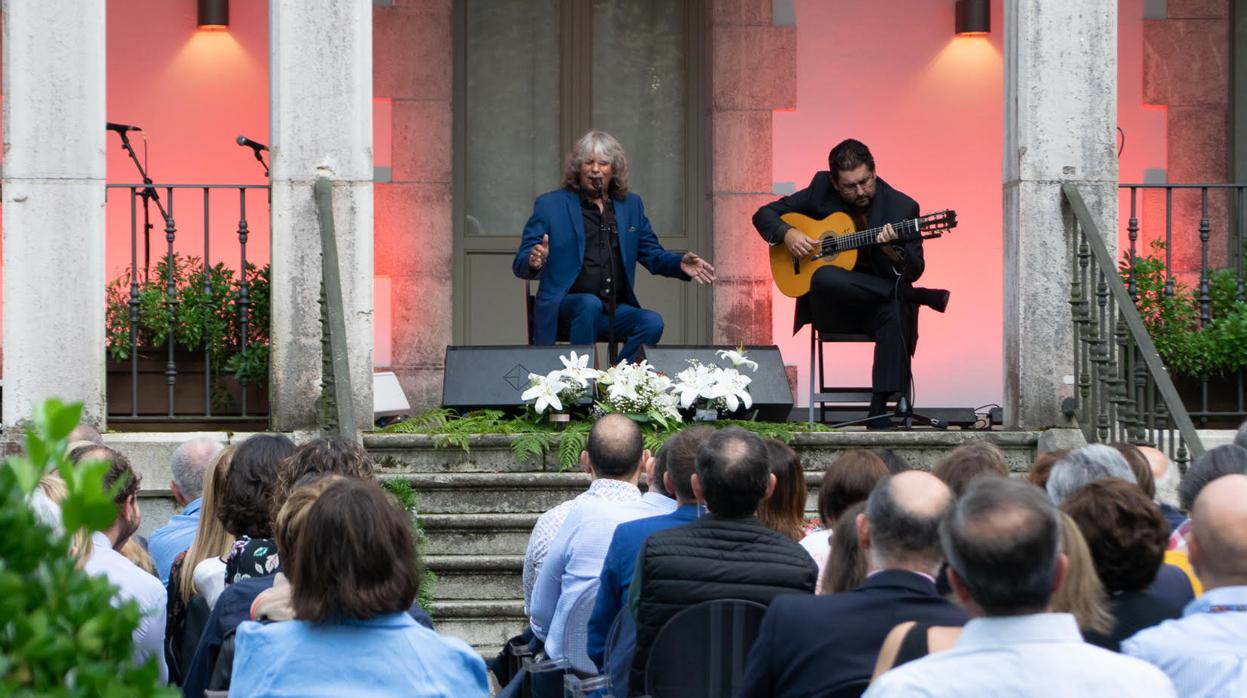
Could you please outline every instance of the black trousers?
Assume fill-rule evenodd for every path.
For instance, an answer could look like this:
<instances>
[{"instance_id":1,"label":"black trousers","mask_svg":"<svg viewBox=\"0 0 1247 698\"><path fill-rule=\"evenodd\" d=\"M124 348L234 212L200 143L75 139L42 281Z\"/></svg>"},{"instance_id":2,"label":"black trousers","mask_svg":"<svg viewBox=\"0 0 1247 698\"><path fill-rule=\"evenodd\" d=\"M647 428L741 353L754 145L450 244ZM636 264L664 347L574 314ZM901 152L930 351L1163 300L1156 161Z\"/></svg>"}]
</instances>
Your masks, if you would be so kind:
<instances>
[{"instance_id":1,"label":"black trousers","mask_svg":"<svg viewBox=\"0 0 1247 698\"><path fill-rule=\"evenodd\" d=\"M821 332L870 334L875 340L872 375L872 391L877 392L906 392L908 388L910 360L905 332L908 322L904 314L906 303L895 299L893 294L898 288L896 282L869 274L827 266L816 271L812 278L809 299L813 325Z\"/></svg>"}]
</instances>

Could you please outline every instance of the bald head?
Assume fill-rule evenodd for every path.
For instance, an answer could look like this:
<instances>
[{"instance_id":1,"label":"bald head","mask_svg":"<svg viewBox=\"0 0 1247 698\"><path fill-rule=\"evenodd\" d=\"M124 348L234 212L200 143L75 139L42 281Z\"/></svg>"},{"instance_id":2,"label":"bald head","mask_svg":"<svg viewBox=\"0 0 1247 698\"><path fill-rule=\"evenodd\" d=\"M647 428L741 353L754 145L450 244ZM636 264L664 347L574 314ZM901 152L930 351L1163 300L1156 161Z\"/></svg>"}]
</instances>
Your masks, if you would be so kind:
<instances>
[{"instance_id":1,"label":"bald head","mask_svg":"<svg viewBox=\"0 0 1247 698\"><path fill-rule=\"evenodd\" d=\"M1193 527L1188 540L1191 561L1206 588L1247 585L1247 475L1231 474L1219 478L1208 484L1200 493L1191 512Z\"/></svg>"},{"instance_id":2,"label":"bald head","mask_svg":"<svg viewBox=\"0 0 1247 698\"><path fill-rule=\"evenodd\" d=\"M865 526L858 533L869 550L871 569L904 569L932 574L938 569L944 557L939 538L939 526L949 510L953 499L951 491L940 479L924 471L908 471L881 479L869 497L863 517Z\"/></svg>"},{"instance_id":3,"label":"bald head","mask_svg":"<svg viewBox=\"0 0 1247 698\"><path fill-rule=\"evenodd\" d=\"M641 464L641 457L644 449L643 438L637 424L631 419L621 414L611 413L604 416L597 421L591 430L587 442L587 456L595 477L613 479L625 479L636 473Z\"/></svg>"}]
</instances>

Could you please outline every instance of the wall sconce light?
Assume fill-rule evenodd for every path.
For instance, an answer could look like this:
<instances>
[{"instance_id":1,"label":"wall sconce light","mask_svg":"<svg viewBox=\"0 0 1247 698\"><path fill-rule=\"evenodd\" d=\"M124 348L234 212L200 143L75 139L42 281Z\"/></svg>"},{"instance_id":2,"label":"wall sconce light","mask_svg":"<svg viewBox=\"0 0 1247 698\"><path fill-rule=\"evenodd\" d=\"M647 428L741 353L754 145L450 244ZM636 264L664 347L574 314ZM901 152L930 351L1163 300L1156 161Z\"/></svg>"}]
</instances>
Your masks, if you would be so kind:
<instances>
[{"instance_id":1,"label":"wall sconce light","mask_svg":"<svg viewBox=\"0 0 1247 698\"><path fill-rule=\"evenodd\" d=\"M228 30L229 24L229 0L198 0L198 30L223 31Z\"/></svg>"},{"instance_id":2,"label":"wall sconce light","mask_svg":"<svg viewBox=\"0 0 1247 698\"><path fill-rule=\"evenodd\" d=\"M955 8L955 31L958 36L982 36L990 33L991 25L990 0L957 0Z\"/></svg>"}]
</instances>

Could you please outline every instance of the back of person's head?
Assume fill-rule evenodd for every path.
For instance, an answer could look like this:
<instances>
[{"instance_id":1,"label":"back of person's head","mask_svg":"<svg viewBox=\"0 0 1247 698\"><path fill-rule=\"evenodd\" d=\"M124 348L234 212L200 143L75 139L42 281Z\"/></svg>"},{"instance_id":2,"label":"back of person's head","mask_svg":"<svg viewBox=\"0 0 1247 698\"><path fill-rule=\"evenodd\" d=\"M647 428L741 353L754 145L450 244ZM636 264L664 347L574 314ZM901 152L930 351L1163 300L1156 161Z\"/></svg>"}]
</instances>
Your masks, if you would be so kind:
<instances>
[{"instance_id":1,"label":"back of person's head","mask_svg":"<svg viewBox=\"0 0 1247 698\"><path fill-rule=\"evenodd\" d=\"M1247 449L1247 421L1244 421L1238 429L1233 440L1233 444L1245 449Z\"/></svg>"},{"instance_id":2,"label":"back of person's head","mask_svg":"<svg viewBox=\"0 0 1247 698\"><path fill-rule=\"evenodd\" d=\"M674 499L673 494L667 491L664 481L664 477L667 470L667 450L664 443L653 456L654 465L651 477L648 473L646 483L647 491Z\"/></svg>"},{"instance_id":3,"label":"back of person's head","mask_svg":"<svg viewBox=\"0 0 1247 698\"><path fill-rule=\"evenodd\" d=\"M202 437L189 440L179 445L172 454L170 461L171 477L182 496L188 502L200 498L204 488L204 472L223 447L218 441Z\"/></svg>"},{"instance_id":4,"label":"back of person's head","mask_svg":"<svg viewBox=\"0 0 1247 698\"><path fill-rule=\"evenodd\" d=\"M199 520L194 537L183 561L178 590L184 603L189 602L195 591L193 570L201 561L215 557L223 557L230 549L235 539L226 529L217 514L220 504L224 499L224 488L231 461L237 445L232 444L223 448L209 465L204 475L204 487Z\"/></svg>"},{"instance_id":5,"label":"back of person's head","mask_svg":"<svg viewBox=\"0 0 1247 698\"><path fill-rule=\"evenodd\" d=\"M842 453L825 468L818 495L818 509L824 527L832 528L848 508L854 504L865 501L878 482L889 474L888 467L876 454L868 450L854 449Z\"/></svg>"},{"instance_id":6,"label":"back of person's head","mask_svg":"<svg viewBox=\"0 0 1247 698\"><path fill-rule=\"evenodd\" d=\"M1092 444L1072 451L1055 463L1048 478L1046 489L1053 502L1059 504L1090 482L1111 477L1115 477L1136 484L1135 476L1124 456L1111 446L1100 444Z\"/></svg>"},{"instance_id":7,"label":"back of person's head","mask_svg":"<svg viewBox=\"0 0 1247 698\"><path fill-rule=\"evenodd\" d=\"M800 540L804 535L804 512L808 491L800 458L792 448L785 443L776 439L769 439L765 442L771 474L775 476L776 484L770 497L761 502L757 511L758 518L765 526L794 540Z\"/></svg>"},{"instance_id":8,"label":"back of person's head","mask_svg":"<svg viewBox=\"0 0 1247 698\"><path fill-rule=\"evenodd\" d=\"M363 479L370 479L373 475L373 464L366 451L356 441L338 436L326 436L313 439L296 447L293 452L278 465L276 482L273 489L270 513L274 520L283 503L296 482L309 475L321 473L333 473Z\"/></svg>"},{"instance_id":9,"label":"back of person's head","mask_svg":"<svg viewBox=\"0 0 1247 698\"><path fill-rule=\"evenodd\" d=\"M1028 469L1026 479L1030 482L1045 490L1053 466L1062 458L1072 451L1069 449L1058 449L1051 451L1045 451L1038 454Z\"/></svg>"},{"instance_id":10,"label":"back of person's head","mask_svg":"<svg viewBox=\"0 0 1247 698\"><path fill-rule=\"evenodd\" d=\"M1182 511L1190 512L1201 491L1211 482L1221 477L1232 474L1247 474L1247 449L1233 444L1226 444L1209 450L1194 460L1182 477L1179 487L1179 498Z\"/></svg>"},{"instance_id":11,"label":"back of person's head","mask_svg":"<svg viewBox=\"0 0 1247 698\"><path fill-rule=\"evenodd\" d=\"M66 440L68 444L72 444L76 442L89 442L98 445L104 445L104 440L99 430L94 426L87 424L80 424L71 431Z\"/></svg>"},{"instance_id":12,"label":"back of person's head","mask_svg":"<svg viewBox=\"0 0 1247 698\"><path fill-rule=\"evenodd\" d=\"M283 435L258 434L248 438L239 444L233 455L218 506L217 515L229 533L236 537L267 538L272 536L272 521L270 506L280 464L296 450L293 442Z\"/></svg>"},{"instance_id":13,"label":"back of person's head","mask_svg":"<svg viewBox=\"0 0 1247 698\"><path fill-rule=\"evenodd\" d=\"M1061 548L1068 561L1067 573L1062 584L1054 593L1051 600L1051 611L1073 614L1081 631L1107 634L1113 630L1114 620L1108 609L1108 596L1098 574L1086 542L1077 524L1068 514L1061 512Z\"/></svg>"},{"instance_id":14,"label":"back of person's head","mask_svg":"<svg viewBox=\"0 0 1247 698\"><path fill-rule=\"evenodd\" d=\"M1049 499L1031 484L1006 478L984 478L973 482L941 525L941 537L950 568L950 583L961 586L967 596L988 616L1007 616L1042 612L1047 608L1057 581L1061 537L1058 511Z\"/></svg>"},{"instance_id":15,"label":"back of person's head","mask_svg":"<svg viewBox=\"0 0 1247 698\"><path fill-rule=\"evenodd\" d=\"M610 479L626 479L635 473L640 466L644 447L643 437L637 424L631 419L621 414L611 413L603 416L593 425L587 440L587 458L595 477Z\"/></svg>"},{"instance_id":16,"label":"back of person's head","mask_svg":"<svg viewBox=\"0 0 1247 698\"><path fill-rule=\"evenodd\" d=\"M1199 495L1191 511L1192 529L1188 539L1190 559L1206 589L1247 585L1247 476L1240 474L1230 474L1211 482Z\"/></svg>"},{"instance_id":17,"label":"back of person's head","mask_svg":"<svg viewBox=\"0 0 1247 698\"><path fill-rule=\"evenodd\" d=\"M715 432L701 448L697 456L694 488L699 489L709 511L718 516L732 518L746 517L754 514L760 502L767 496L772 480L765 446L759 437L738 427L728 427Z\"/></svg>"},{"instance_id":18,"label":"back of person's head","mask_svg":"<svg viewBox=\"0 0 1247 698\"><path fill-rule=\"evenodd\" d=\"M1150 446L1139 446L1139 450L1147 460L1152 474L1155 490L1154 499L1157 503L1175 508L1179 507L1178 489L1180 481L1180 474L1178 469L1163 451Z\"/></svg>"},{"instance_id":19,"label":"back of person's head","mask_svg":"<svg viewBox=\"0 0 1247 698\"><path fill-rule=\"evenodd\" d=\"M76 462L102 461L108 463L109 467L103 478L103 485L105 489L112 492L112 501L119 507L132 497L136 497L140 487L141 477L132 467L127 457L118 451L104 446L94 446L86 449L81 452Z\"/></svg>"},{"instance_id":20,"label":"back of person's head","mask_svg":"<svg viewBox=\"0 0 1247 698\"><path fill-rule=\"evenodd\" d=\"M875 168L875 161L868 147L860 141L853 139L845 139L832 148L828 156L829 168L833 177L839 173L853 170L865 164L873 172Z\"/></svg>"},{"instance_id":21,"label":"back of person's head","mask_svg":"<svg viewBox=\"0 0 1247 698\"><path fill-rule=\"evenodd\" d=\"M946 484L956 497L960 496L972 480L981 476L1007 477L1009 472L1004 455L998 447L986 442L972 441L960 445L937 462L931 472Z\"/></svg>"},{"instance_id":22,"label":"back of person's head","mask_svg":"<svg viewBox=\"0 0 1247 698\"><path fill-rule=\"evenodd\" d=\"M1129 443L1119 442L1110 445L1122 454L1135 477L1135 481L1137 485L1150 500L1155 498L1155 482L1151 467L1147 457L1137 446Z\"/></svg>"},{"instance_id":23,"label":"back of person's head","mask_svg":"<svg viewBox=\"0 0 1247 698\"><path fill-rule=\"evenodd\" d=\"M673 493L677 499L686 503L696 502L697 497L693 490L691 480L696 468L697 456L701 448L715 432L713 428L706 426L693 426L684 428L669 438L663 445L668 476Z\"/></svg>"},{"instance_id":24,"label":"back of person's head","mask_svg":"<svg viewBox=\"0 0 1247 698\"><path fill-rule=\"evenodd\" d=\"M331 622L351 619L364 620L408 610L417 596L420 574L409 518L375 482L351 478L342 478L329 484L303 515L292 554L282 556L292 589L292 605L297 619L315 622Z\"/></svg>"},{"instance_id":25,"label":"back of person's head","mask_svg":"<svg viewBox=\"0 0 1247 698\"><path fill-rule=\"evenodd\" d=\"M868 572L867 559L861 548L857 535L857 517L866 509L866 502L862 501L849 506L842 514L840 519L833 524L831 544L822 580L822 593L827 594L852 591L858 588L864 581Z\"/></svg>"},{"instance_id":26,"label":"back of person's head","mask_svg":"<svg viewBox=\"0 0 1247 698\"><path fill-rule=\"evenodd\" d=\"M939 479L928 473L919 470L883 478L869 495L863 517L859 517L859 537L869 534L869 562L873 570L902 569L931 574L937 572L944 558L939 535L940 522L946 517L953 499L952 492Z\"/></svg>"},{"instance_id":27,"label":"back of person's head","mask_svg":"<svg viewBox=\"0 0 1247 698\"><path fill-rule=\"evenodd\" d=\"M274 539L279 551L296 550L299 544L299 538L311 506L331 485L346 477L336 473L310 473L293 484L288 495L276 515L274 521Z\"/></svg>"},{"instance_id":28,"label":"back of person's head","mask_svg":"<svg viewBox=\"0 0 1247 698\"><path fill-rule=\"evenodd\" d=\"M870 451L882 460L888 469L889 473L895 475L913 469L911 464L903 457L890 448L875 448Z\"/></svg>"},{"instance_id":29,"label":"back of person's head","mask_svg":"<svg viewBox=\"0 0 1247 698\"><path fill-rule=\"evenodd\" d=\"M1150 586L1162 564L1168 540L1168 523L1155 503L1136 486L1114 477L1090 483L1064 501L1061 507L1078 525L1088 546L1099 577L1108 592L1141 591Z\"/></svg>"}]
</instances>

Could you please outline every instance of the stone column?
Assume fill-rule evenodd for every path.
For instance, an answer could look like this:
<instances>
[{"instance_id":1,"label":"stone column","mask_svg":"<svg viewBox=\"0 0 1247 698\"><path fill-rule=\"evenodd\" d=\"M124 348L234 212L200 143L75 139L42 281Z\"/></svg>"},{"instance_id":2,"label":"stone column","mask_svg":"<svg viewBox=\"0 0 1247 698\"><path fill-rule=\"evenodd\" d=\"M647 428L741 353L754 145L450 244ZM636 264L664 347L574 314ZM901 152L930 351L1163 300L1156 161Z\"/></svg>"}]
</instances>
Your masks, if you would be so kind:
<instances>
[{"instance_id":1,"label":"stone column","mask_svg":"<svg viewBox=\"0 0 1247 698\"><path fill-rule=\"evenodd\" d=\"M372 390L373 171L372 166L372 3L368 0L270 0L270 113L272 148L272 362L269 385L274 430L314 429L318 422L322 367L320 308L321 246L313 186L318 177L333 180L333 207L342 280L355 415L361 428L371 428Z\"/></svg>"},{"instance_id":2,"label":"stone column","mask_svg":"<svg viewBox=\"0 0 1247 698\"><path fill-rule=\"evenodd\" d=\"M104 240L105 119L105 0L5 0L3 4L3 234L3 425L10 427L29 417L33 406L50 396L84 403L84 420L102 426L105 419Z\"/></svg>"},{"instance_id":3,"label":"stone column","mask_svg":"<svg viewBox=\"0 0 1247 698\"><path fill-rule=\"evenodd\" d=\"M1069 304L1069 258L1074 229L1060 193L1062 182L1076 182L1111 251L1116 249L1117 179L1116 141L1117 7L1116 0L1008 0L1005 10L1004 276L1005 346L1005 420L1010 427L1037 428L1067 424L1060 410L1061 399L1073 395L1073 333Z\"/></svg>"}]
</instances>

